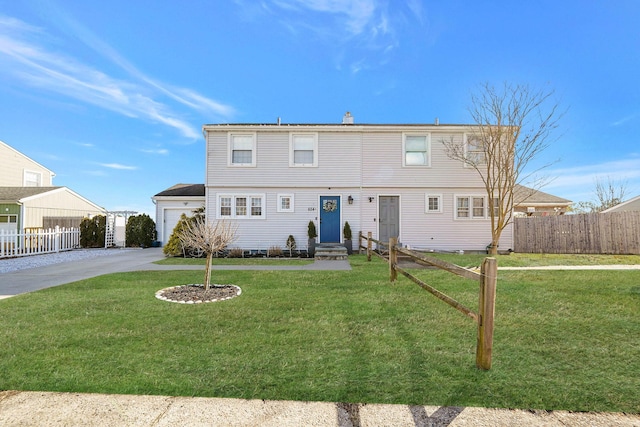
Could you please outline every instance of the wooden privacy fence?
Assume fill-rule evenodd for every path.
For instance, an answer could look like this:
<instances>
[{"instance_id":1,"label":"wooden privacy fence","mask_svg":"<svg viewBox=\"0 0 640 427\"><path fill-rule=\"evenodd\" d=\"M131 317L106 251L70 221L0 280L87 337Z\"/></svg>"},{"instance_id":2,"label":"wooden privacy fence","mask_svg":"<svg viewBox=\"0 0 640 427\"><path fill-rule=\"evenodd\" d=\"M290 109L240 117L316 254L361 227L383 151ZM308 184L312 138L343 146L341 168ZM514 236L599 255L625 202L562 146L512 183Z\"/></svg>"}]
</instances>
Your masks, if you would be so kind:
<instances>
[{"instance_id":1,"label":"wooden privacy fence","mask_svg":"<svg viewBox=\"0 0 640 427\"><path fill-rule=\"evenodd\" d=\"M475 321L478 329L476 353L476 367L487 371L491 368L495 309L495 303L497 279L497 262L495 258L489 257L485 258L478 273L433 257L428 257L414 251L397 247L397 238L391 238L388 243L373 239L370 231L366 238L360 231L359 236L359 251L363 249L367 250L367 260L371 261L371 256L375 255L388 261L391 282L396 281L398 272L408 278L430 293ZM405 255L415 262L434 266L459 276L479 282L479 301L478 314L462 304L409 273L398 265L398 254ZM372 243L376 244L382 251L373 251ZM388 254L388 258L383 255L385 249ZM366 239L366 247L361 243Z\"/></svg>"},{"instance_id":2,"label":"wooden privacy fence","mask_svg":"<svg viewBox=\"0 0 640 427\"><path fill-rule=\"evenodd\" d=\"M55 229L39 229L22 232L4 230L0 230L0 258L16 257L58 252L63 251L71 250L79 247L80 237L80 230L77 228L68 228L70 229L56 227Z\"/></svg>"},{"instance_id":3,"label":"wooden privacy fence","mask_svg":"<svg viewBox=\"0 0 640 427\"><path fill-rule=\"evenodd\" d=\"M576 254L640 254L640 211L601 213L539 217L514 218L514 251L522 253L553 253Z\"/></svg>"}]
</instances>

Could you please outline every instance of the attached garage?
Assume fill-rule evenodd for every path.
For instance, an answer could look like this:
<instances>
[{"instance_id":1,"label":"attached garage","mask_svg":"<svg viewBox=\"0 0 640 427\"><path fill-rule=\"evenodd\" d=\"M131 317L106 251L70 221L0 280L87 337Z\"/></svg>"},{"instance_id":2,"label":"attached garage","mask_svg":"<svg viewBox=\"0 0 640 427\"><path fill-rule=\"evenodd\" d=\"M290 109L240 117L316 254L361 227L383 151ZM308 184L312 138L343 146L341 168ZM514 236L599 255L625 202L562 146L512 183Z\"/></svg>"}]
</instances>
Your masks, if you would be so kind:
<instances>
[{"instance_id":1,"label":"attached garage","mask_svg":"<svg viewBox=\"0 0 640 427\"><path fill-rule=\"evenodd\" d=\"M169 239L173 230L180 219L181 215L193 216L195 211L203 207L205 202L205 191L204 184L177 184L151 197L156 207L156 220L157 240L164 245Z\"/></svg>"}]
</instances>

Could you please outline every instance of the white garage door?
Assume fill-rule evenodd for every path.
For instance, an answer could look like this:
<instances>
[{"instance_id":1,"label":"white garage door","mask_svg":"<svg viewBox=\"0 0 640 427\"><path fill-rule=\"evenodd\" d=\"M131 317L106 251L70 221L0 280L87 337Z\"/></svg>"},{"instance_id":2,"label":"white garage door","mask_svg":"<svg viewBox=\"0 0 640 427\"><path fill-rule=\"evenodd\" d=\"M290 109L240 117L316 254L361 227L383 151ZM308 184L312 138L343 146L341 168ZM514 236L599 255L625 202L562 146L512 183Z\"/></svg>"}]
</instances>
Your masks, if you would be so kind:
<instances>
[{"instance_id":1,"label":"white garage door","mask_svg":"<svg viewBox=\"0 0 640 427\"><path fill-rule=\"evenodd\" d=\"M193 208L183 208L185 209L177 208L167 208L164 212L164 224L162 236L157 237L162 240L163 245L167 243L170 237L173 230L180 219L182 213L188 216L193 216Z\"/></svg>"}]
</instances>

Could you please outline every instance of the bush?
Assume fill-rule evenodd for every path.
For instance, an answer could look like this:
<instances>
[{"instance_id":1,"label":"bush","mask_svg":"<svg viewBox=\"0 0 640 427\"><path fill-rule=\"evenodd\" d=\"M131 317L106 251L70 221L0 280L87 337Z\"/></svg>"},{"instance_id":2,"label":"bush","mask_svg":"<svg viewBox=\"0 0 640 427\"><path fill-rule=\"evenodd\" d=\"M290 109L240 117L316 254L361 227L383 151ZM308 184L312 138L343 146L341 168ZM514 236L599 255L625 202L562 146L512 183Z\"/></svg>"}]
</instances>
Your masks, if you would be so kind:
<instances>
[{"instance_id":1,"label":"bush","mask_svg":"<svg viewBox=\"0 0 640 427\"><path fill-rule=\"evenodd\" d=\"M80 245L84 248L103 248L105 245L106 223L106 216L102 215L97 215L91 218L84 218L80 225Z\"/></svg>"},{"instance_id":2,"label":"bush","mask_svg":"<svg viewBox=\"0 0 640 427\"><path fill-rule=\"evenodd\" d=\"M173 230L168 241L163 248L163 252L166 256L170 256L175 257L184 256L184 252L182 244L180 240L179 236L183 229L185 221L193 221L195 217L188 217L183 213L180 218Z\"/></svg>"},{"instance_id":3,"label":"bush","mask_svg":"<svg viewBox=\"0 0 640 427\"><path fill-rule=\"evenodd\" d=\"M282 257L283 255L283 251L281 247L277 246L271 246L268 251L268 256L271 257Z\"/></svg>"},{"instance_id":4,"label":"bush","mask_svg":"<svg viewBox=\"0 0 640 427\"><path fill-rule=\"evenodd\" d=\"M244 251L240 248L233 248L229 250L228 257L231 258L242 258L244 255Z\"/></svg>"},{"instance_id":5,"label":"bush","mask_svg":"<svg viewBox=\"0 0 640 427\"><path fill-rule=\"evenodd\" d=\"M141 214L129 218L126 225L126 231L125 238L127 247L151 247L155 239L156 241L156 231L155 222L146 214Z\"/></svg>"}]
</instances>

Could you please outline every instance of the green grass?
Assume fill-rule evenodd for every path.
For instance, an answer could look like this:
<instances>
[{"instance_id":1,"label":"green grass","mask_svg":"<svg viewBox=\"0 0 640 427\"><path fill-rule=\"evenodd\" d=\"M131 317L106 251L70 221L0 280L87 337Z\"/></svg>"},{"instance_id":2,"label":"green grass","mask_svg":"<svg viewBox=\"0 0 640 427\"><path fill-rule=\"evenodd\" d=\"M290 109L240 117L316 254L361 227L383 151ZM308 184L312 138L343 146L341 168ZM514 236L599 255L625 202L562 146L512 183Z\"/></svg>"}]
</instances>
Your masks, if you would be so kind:
<instances>
[{"instance_id":1,"label":"green grass","mask_svg":"<svg viewBox=\"0 0 640 427\"><path fill-rule=\"evenodd\" d=\"M293 265L306 265L314 262L314 259L289 258L283 257L285 258L212 258L212 265ZM155 262L155 264L166 265L205 265L206 261L206 258L194 258L168 257Z\"/></svg>"},{"instance_id":2,"label":"green grass","mask_svg":"<svg viewBox=\"0 0 640 427\"><path fill-rule=\"evenodd\" d=\"M288 400L420 404L640 413L640 271L507 271L499 273L493 367L489 372L475 369L476 324L401 276L395 284L388 283L388 267L379 259L368 263L364 256L351 256L352 272L293 271L214 271L213 282L236 284L242 288L242 295L229 301L187 306L156 300L155 291L168 286L201 281L202 271L169 271L114 274L0 300L0 389L228 397ZM477 284L436 270L417 270L415 274L471 308L477 307Z\"/></svg>"},{"instance_id":3,"label":"green grass","mask_svg":"<svg viewBox=\"0 0 640 427\"><path fill-rule=\"evenodd\" d=\"M640 264L640 255L608 255L586 254L540 254L512 253L508 255L497 255L498 266L511 267L524 267L568 265L633 265ZM483 254L461 254L463 255L448 253L426 253L425 255L439 258L463 266L479 266L484 258L489 255Z\"/></svg>"}]
</instances>

